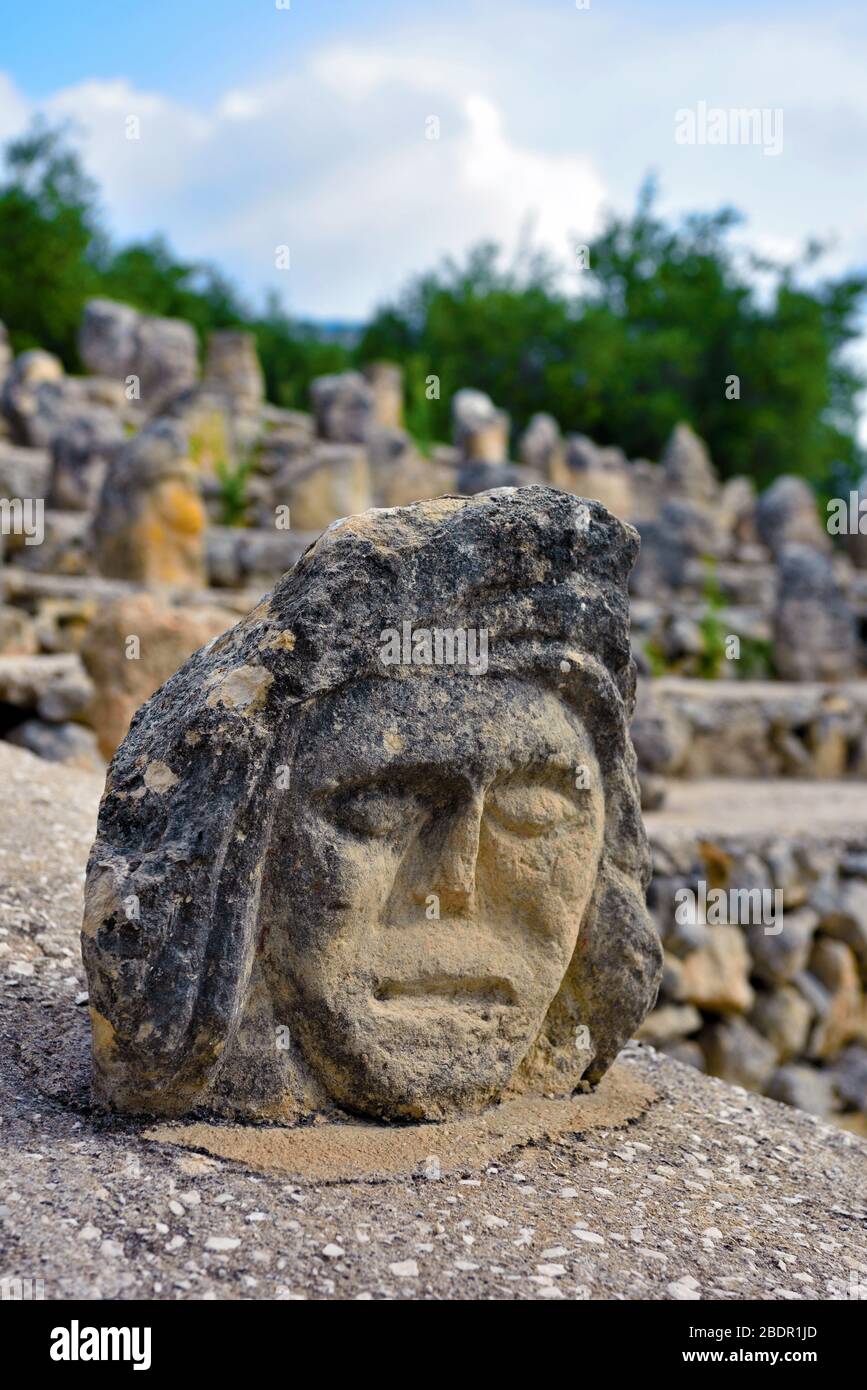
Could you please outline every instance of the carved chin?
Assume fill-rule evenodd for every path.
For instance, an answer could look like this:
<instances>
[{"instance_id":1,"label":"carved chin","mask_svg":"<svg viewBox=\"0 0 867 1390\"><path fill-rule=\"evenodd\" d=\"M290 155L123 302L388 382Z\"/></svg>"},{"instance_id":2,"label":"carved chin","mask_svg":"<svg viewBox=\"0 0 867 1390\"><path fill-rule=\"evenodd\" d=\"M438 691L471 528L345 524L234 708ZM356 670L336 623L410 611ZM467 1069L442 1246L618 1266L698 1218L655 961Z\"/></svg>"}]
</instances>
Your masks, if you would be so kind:
<instances>
[{"instance_id":1,"label":"carved chin","mask_svg":"<svg viewBox=\"0 0 867 1390\"><path fill-rule=\"evenodd\" d=\"M440 980L432 990L386 986L364 1006L342 1015L342 1054L329 1056L324 1067L334 1100L348 1108L376 1117L432 1120L479 1109L495 1101L510 1082L539 1029L545 1012L520 1006L508 981L493 979L456 982L451 990Z\"/></svg>"}]
</instances>

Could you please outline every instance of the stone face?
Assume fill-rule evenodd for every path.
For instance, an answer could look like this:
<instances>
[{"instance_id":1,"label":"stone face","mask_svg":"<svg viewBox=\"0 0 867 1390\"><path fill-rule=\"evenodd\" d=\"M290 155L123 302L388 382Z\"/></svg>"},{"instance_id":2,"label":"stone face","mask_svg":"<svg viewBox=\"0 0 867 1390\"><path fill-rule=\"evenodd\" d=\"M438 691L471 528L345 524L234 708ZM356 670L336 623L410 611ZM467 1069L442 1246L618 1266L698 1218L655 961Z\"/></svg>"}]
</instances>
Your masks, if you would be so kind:
<instances>
[{"instance_id":1,"label":"stone face","mask_svg":"<svg viewBox=\"0 0 867 1390\"><path fill-rule=\"evenodd\" d=\"M178 396L194 384L199 377L197 341L193 326L184 320L144 316L129 306L96 298L86 305L79 340L81 357L89 371L123 382L132 375L138 379L140 409L150 416L156 416Z\"/></svg>"},{"instance_id":2,"label":"stone face","mask_svg":"<svg viewBox=\"0 0 867 1390\"><path fill-rule=\"evenodd\" d=\"M134 594L105 606L91 624L81 648L81 658L93 682L95 694L89 711L91 724L97 731L103 757L110 759L121 742L137 709L180 667L189 655L234 624L234 615L223 609L198 606L190 611L172 607L150 594Z\"/></svg>"},{"instance_id":3,"label":"stone face","mask_svg":"<svg viewBox=\"0 0 867 1390\"><path fill-rule=\"evenodd\" d=\"M179 1114L202 1105L235 1115L292 1119L335 1106L378 1117L437 1120L524 1090L569 1094L580 1082L595 1084L655 1002L662 951L643 899L649 871L628 723L634 692L626 584L638 538L602 508L547 488L529 488L365 513L333 524L247 618L196 655L140 710L113 762L88 871L83 944L92 1012L96 1096L121 1110ZM433 632L486 634L484 667L430 659ZM398 650L406 621L419 665Z\"/></svg>"},{"instance_id":4,"label":"stone face","mask_svg":"<svg viewBox=\"0 0 867 1390\"><path fill-rule=\"evenodd\" d=\"M817 550L806 545L789 545L780 555L778 600L774 620L774 664L778 675L785 680L840 680L853 676L857 668L857 637L855 617L836 579L830 559Z\"/></svg>"},{"instance_id":5,"label":"stone face","mask_svg":"<svg viewBox=\"0 0 867 1390\"><path fill-rule=\"evenodd\" d=\"M827 551L830 546L829 536L819 518L815 495L804 479L791 475L782 475L758 499L756 510L756 524L760 540L778 557L788 545L796 544Z\"/></svg>"},{"instance_id":6,"label":"stone face","mask_svg":"<svg viewBox=\"0 0 867 1390\"><path fill-rule=\"evenodd\" d=\"M489 397L483 392L471 389L464 389L455 393L452 403L452 415L455 445L465 460L494 464L506 463L509 456L509 416L504 412L497 409Z\"/></svg>"},{"instance_id":7,"label":"stone face","mask_svg":"<svg viewBox=\"0 0 867 1390\"><path fill-rule=\"evenodd\" d=\"M310 396L318 434L325 440L338 444L361 444L365 442L369 431L374 422L374 389L360 372L348 372L317 378L310 384Z\"/></svg>"},{"instance_id":8,"label":"stone face","mask_svg":"<svg viewBox=\"0 0 867 1390\"><path fill-rule=\"evenodd\" d=\"M93 525L94 546L99 573L108 577L179 586L203 586L205 578L204 538L206 522L195 471L188 460L183 432L169 420L155 421L130 440L111 465L105 477Z\"/></svg>"}]
</instances>

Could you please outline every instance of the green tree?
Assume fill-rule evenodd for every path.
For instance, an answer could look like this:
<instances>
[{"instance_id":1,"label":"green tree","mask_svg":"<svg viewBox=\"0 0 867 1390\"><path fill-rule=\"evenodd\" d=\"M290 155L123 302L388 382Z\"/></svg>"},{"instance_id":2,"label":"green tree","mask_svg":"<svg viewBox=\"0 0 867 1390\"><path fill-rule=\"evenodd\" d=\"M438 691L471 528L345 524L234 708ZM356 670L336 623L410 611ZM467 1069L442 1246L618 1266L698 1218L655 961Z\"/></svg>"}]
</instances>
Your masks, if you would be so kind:
<instances>
[{"instance_id":1,"label":"green tree","mask_svg":"<svg viewBox=\"0 0 867 1390\"><path fill-rule=\"evenodd\" d=\"M344 370L351 365L351 354L343 344L327 340L312 327L294 323L283 310L276 294L268 296L264 315L252 321L251 326L256 335L257 345L265 376L268 398L284 408L307 409L309 384L314 377Z\"/></svg>"},{"instance_id":2,"label":"green tree","mask_svg":"<svg viewBox=\"0 0 867 1390\"><path fill-rule=\"evenodd\" d=\"M96 230L96 188L66 144L65 134L36 123L29 133L8 145L5 152L5 180L0 186L0 312L16 352L39 346L57 353L69 367L77 364L76 337L85 301L97 289L97 277L86 256Z\"/></svg>"},{"instance_id":3,"label":"green tree","mask_svg":"<svg viewBox=\"0 0 867 1390\"><path fill-rule=\"evenodd\" d=\"M448 437L450 396L460 385L481 388L510 411L517 430L537 411L551 411L565 430L589 434L601 443L619 444L633 457L657 458L676 422L686 419L707 440L722 475L749 474L762 486L784 470L799 473L826 487L831 477L852 476L861 465L856 440L857 402L865 381L847 359L846 349L859 332L867 278L855 275L817 281L815 266L822 248L812 243L796 266L783 266L749 255L732 235L742 220L732 209L692 215L671 226L655 213L656 186L647 181L631 218L612 218L589 248L589 267L581 275L581 293L568 293L549 261L533 255L505 267L495 246L480 246L461 267L452 261L413 282L398 301L375 315L359 346L361 360L388 356L409 366L411 419L427 376L439 376L442 398L428 410L438 437Z\"/></svg>"}]
</instances>

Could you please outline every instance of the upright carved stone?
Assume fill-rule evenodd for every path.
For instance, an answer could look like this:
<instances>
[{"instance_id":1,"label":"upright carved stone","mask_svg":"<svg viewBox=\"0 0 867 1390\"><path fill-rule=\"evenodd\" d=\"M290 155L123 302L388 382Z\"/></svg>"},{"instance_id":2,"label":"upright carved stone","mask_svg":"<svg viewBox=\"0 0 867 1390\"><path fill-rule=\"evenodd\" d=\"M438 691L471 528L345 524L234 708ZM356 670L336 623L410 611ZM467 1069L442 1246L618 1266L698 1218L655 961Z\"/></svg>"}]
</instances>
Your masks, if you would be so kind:
<instances>
[{"instance_id":1,"label":"upright carved stone","mask_svg":"<svg viewBox=\"0 0 867 1390\"><path fill-rule=\"evenodd\" d=\"M316 378L310 384L310 397L319 436L326 441L343 444L364 444L374 421L374 389L360 372L348 371L343 373Z\"/></svg>"},{"instance_id":2,"label":"upright carved stone","mask_svg":"<svg viewBox=\"0 0 867 1390\"><path fill-rule=\"evenodd\" d=\"M661 462L665 477L667 491L700 506L713 504L718 497L719 483L707 447L702 439L685 422L681 422L674 429L668 441Z\"/></svg>"},{"instance_id":3,"label":"upright carved stone","mask_svg":"<svg viewBox=\"0 0 867 1390\"><path fill-rule=\"evenodd\" d=\"M156 420L129 441L109 467L104 480L93 525L94 549L99 572L108 577L167 585L194 587L205 584L205 557L204 538L206 519L200 496L198 478L188 458L182 430L170 420Z\"/></svg>"},{"instance_id":4,"label":"upright carved stone","mask_svg":"<svg viewBox=\"0 0 867 1390\"><path fill-rule=\"evenodd\" d=\"M804 479L794 475L781 475L758 499L756 511L756 524L760 540L769 548L775 557L781 556L784 549L790 545L808 546L824 551L830 550L830 538L819 516L814 493Z\"/></svg>"},{"instance_id":5,"label":"upright carved stone","mask_svg":"<svg viewBox=\"0 0 867 1390\"><path fill-rule=\"evenodd\" d=\"M521 462L525 466L536 469L548 480L558 482L563 475L564 461L564 447L562 435L558 424L554 417L545 413L537 413L531 419L520 440L519 450Z\"/></svg>"},{"instance_id":6,"label":"upright carved stone","mask_svg":"<svg viewBox=\"0 0 867 1390\"><path fill-rule=\"evenodd\" d=\"M128 306L108 300L96 299L87 302L79 337L79 348L82 359L89 371L120 381L135 378L134 394L130 396L149 417L157 416L181 394L195 383L199 375L197 339L192 325L184 320L145 316Z\"/></svg>"},{"instance_id":7,"label":"upright carved stone","mask_svg":"<svg viewBox=\"0 0 867 1390\"><path fill-rule=\"evenodd\" d=\"M598 1081L655 1002L662 952L643 899L650 868L628 727L636 680L629 639L627 578L638 548L637 534L602 508L547 487L529 487L367 512L332 524L263 602L237 626L197 653L139 710L111 768L88 870L83 946L90 987L96 1097L119 1110L181 1114L201 1105L237 1116L291 1121L307 1113L340 1109L379 1118L432 1120L475 1111L519 1091L562 1094Z\"/></svg>"},{"instance_id":8,"label":"upright carved stone","mask_svg":"<svg viewBox=\"0 0 867 1390\"><path fill-rule=\"evenodd\" d=\"M455 444L465 460L483 463L498 464L505 463L509 456L509 435L510 421L507 413L495 407L489 396L482 392L471 389L462 389L455 394L452 404L452 413Z\"/></svg>"},{"instance_id":9,"label":"upright carved stone","mask_svg":"<svg viewBox=\"0 0 867 1390\"><path fill-rule=\"evenodd\" d=\"M120 417L106 406L94 406L88 412L73 417L59 430L52 443L52 466L49 505L56 508L87 511L96 505L109 464L119 453L127 438Z\"/></svg>"},{"instance_id":10,"label":"upright carved stone","mask_svg":"<svg viewBox=\"0 0 867 1390\"><path fill-rule=\"evenodd\" d=\"M209 334L203 381L205 389L223 395L231 404L233 412L242 416L258 414L264 401L265 387L264 376L257 352L255 334L233 330L220 330Z\"/></svg>"},{"instance_id":11,"label":"upright carved stone","mask_svg":"<svg viewBox=\"0 0 867 1390\"><path fill-rule=\"evenodd\" d=\"M774 617L773 641L774 665L781 679L802 681L847 679L855 675L857 667L857 634L855 616L837 580L831 559L812 547L805 545L788 545L780 555L777 605Z\"/></svg>"},{"instance_id":12,"label":"upright carved stone","mask_svg":"<svg viewBox=\"0 0 867 1390\"><path fill-rule=\"evenodd\" d=\"M403 405L403 373L400 365L382 361L369 364L364 368L364 375L373 393L373 424L387 430L402 430L404 424Z\"/></svg>"}]
</instances>

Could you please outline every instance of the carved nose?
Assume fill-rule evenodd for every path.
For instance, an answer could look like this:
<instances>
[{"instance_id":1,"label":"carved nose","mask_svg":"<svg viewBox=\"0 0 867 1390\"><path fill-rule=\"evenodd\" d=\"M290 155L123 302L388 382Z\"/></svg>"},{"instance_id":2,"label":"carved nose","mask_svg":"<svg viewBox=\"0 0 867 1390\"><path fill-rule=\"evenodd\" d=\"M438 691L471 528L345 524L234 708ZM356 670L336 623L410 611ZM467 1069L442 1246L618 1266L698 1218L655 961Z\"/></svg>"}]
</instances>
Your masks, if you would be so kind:
<instances>
[{"instance_id":1,"label":"carved nose","mask_svg":"<svg viewBox=\"0 0 867 1390\"><path fill-rule=\"evenodd\" d=\"M439 895L441 910L466 911L473 905L482 803L479 797L463 807L449 818L447 828L436 859L432 883L428 891Z\"/></svg>"}]
</instances>

